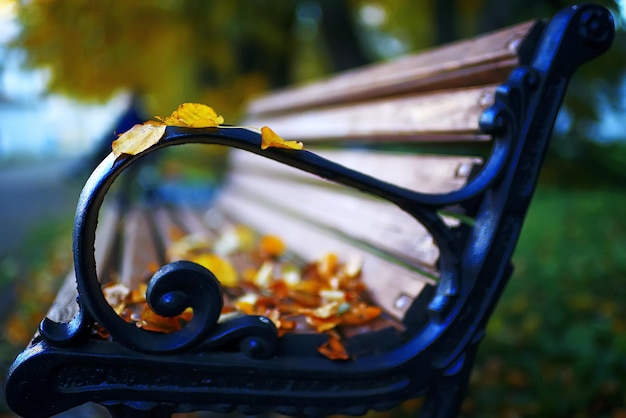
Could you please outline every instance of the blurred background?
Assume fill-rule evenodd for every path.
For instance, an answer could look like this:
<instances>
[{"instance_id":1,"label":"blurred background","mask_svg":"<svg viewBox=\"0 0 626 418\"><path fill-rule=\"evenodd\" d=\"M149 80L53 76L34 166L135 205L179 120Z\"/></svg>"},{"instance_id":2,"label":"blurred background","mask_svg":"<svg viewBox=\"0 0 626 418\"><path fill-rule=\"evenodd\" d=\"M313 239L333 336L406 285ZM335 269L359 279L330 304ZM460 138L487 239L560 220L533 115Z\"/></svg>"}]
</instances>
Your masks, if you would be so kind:
<instances>
[{"instance_id":1,"label":"blurred background","mask_svg":"<svg viewBox=\"0 0 626 418\"><path fill-rule=\"evenodd\" d=\"M71 264L71 227L79 190L92 169L109 150L114 135L155 115L167 115L182 102L202 102L213 106L231 123L236 123L246 98L265 90L321 77L327 74L386 59L538 17L549 17L572 2L561 0L259 0L200 1L168 0L117 2L112 0L0 0L0 321L0 361L2 380L15 356L29 341ZM488 336L482 344L463 413L463 417L626 417L626 158L626 43L624 39L626 1L600 0L613 11L618 28L616 41L609 53L581 68L572 82L555 130L553 142L515 257L516 271L488 327ZM409 416L417 406L410 402L387 415ZM199 160L216 162L215 155L195 155ZM171 173L180 170L175 160L166 163ZM11 416L2 402L0 413Z\"/></svg>"}]
</instances>

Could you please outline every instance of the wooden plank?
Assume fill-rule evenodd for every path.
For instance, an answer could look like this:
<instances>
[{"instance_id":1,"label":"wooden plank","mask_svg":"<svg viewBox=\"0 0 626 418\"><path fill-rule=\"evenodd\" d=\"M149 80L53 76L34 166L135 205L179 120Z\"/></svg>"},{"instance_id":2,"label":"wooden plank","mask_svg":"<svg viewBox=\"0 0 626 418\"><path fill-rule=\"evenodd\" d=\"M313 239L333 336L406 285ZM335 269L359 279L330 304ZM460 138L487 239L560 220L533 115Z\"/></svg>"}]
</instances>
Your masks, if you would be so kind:
<instances>
[{"instance_id":1,"label":"wooden plank","mask_svg":"<svg viewBox=\"0 0 626 418\"><path fill-rule=\"evenodd\" d=\"M96 232L94 256L96 263L96 272L102 284L107 280L108 272L115 257L114 252L120 230L121 212L121 208L119 204L113 203L102 208Z\"/></svg>"},{"instance_id":2,"label":"wooden plank","mask_svg":"<svg viewBox=\"0 0 626 418\"><path fill-rule=\"evenodd\" d=\"M171 209L161 205L156 205L150 209L156 235L155 239L159 240L160 243L166 256L165 262L177 261L179 258L172 258L166 249L171 248L174 242L174 234L179 233L186 234L190 233L178 223Z\"/></svg>"},{"instance_id":3,"label":"wooden plank","mask_svg":"<svg viewBox=\"0 0 626 418\"><path fill-rule=\"evenodd\" d=\"M95 251L94 255L96 262L96 272L101 282L105 283L108 278L108 268L113 258L113 252L119 229L120 214L118 205L112 204L102 208L95 240ZM73 268L68 274L56 296L55 300L46 315L51 319L58 322L66 322L72 319L78 311L78 304L75 302L78 295L75 272Z\"/></svg>"},{"instance_id":4,"label":"wooden plank","mask_svg":"<svg viewBox=\"0 0 626 418\"><path fill-rule=\"evenodd\" d=\"M46 315L47 317L56 322L68 322L77 314L79 307L77 301L78 292L77 290L76 277L73 269L66 277L61 287L57 293L54 301Z\"/></svg>"},{"instance_id":5,"label":"wooden plank","mask_svg":"<svg viewBox=\"0 0 626 418\"><path fill-rule=\"evenodd\" d=\"M246 123L255 126L267 125L284 138L306 142L318 140L355 138L361 140L368 137L384 138L390 140L399 137L410 137L419 142L421 136L431 133L443 134L448 133L460 134L459 139L479 139L480 131L478 123L481 113L492 103L496 86L493 86L398 97L360 103L306 110L296 113L290 113L278 116L261 116L249 119Z\"/></svg>"},{"instance_id":6,"label":"wooden plank","mask_svg":"<svg viewBox=\"0 0 626 418\"><path fill-rule=\"evenodd\" d=\"M327 79L280 91L256 98L248 104L246 114L251 115L290 111L294 109L382 97L402 91L430 91L436 89L478 85L476 81L483 83L498 83L518 62L516 55L521 42L525 38L537 21L530 21L506 29L410 55L387 62L345 72ZM480 73L484 73L477 81L472 77Z\"/></svg>"},{"instance_id":7,"label":"wooden plank","mask_svg":"<svg viewBox=\"0 0 626 418\"><path fill-rule=\"evenodd\" d=\"M183 206L176 209L175 215L177 219L182 225L185 231L198 236L203 240L207 242L213 242L218 236L218 231L224 224L223 219L218 219L217 214L213 215L211 210L208 211L195 209Z\"/></svg>"},{"instance_id":8,"label":"wooden plank","mask_svg":"<svg viewBox=\"0 0 626 418\"><path fill-rule=\"evenodd\" d=\"M131 208L127 213L124 220L122 235L122 256L119 274L119 282L133 289L138 287L139 283L144 282L146 278L151 277L155 270L163 265L165 261L158 246L159 245L155 238L149 218L149 210L140 208Z\"/></svg>"},{"instance_id":9,"label":"wooden plank","mask_svg":"<svg viewBox=\"0 0 626 418\"><path fill-rule=\"evenodd\" d=\"M278 215L298 217L303 224L308 224L313 228L323 228L343 239L360 242L376 252L384 253L401 261L434 271L439 252L427 230L411 216L394 205L382 200L374 199L364 199L362 195L346 193L343 188L325 188L303 183L297 185L280 181L268 182L255 176L234 175L231 179L229 194L246 196L254 202L254 206L250 205L249 211L256 212L258 206L267 205L273 208ZM247 210L243 207L239 212Z\"/></svg>"},{"instance_id":10,"label":"wooden plank","mask_svg":"<svg viewBox=\"0 0 626 418\"><path fill-rule=\"evenodd\" d=\"M328 252L335 252L343 259L355 255L362 257L364 261L362 278L370 292L372 299L389 313L399 319L403 317L411 302L426 286L436 284L432 280L391 261L351 244L310 225L258 204L250 196L230 193L220 198L220 208L227 216L253 228L263 234L278 234L285 242L289 250L304 260L313 260ZM254 206L254 210L249 209Z\"/></svg>"},{"instance_id":11,"label":"wooden plank","mask_svg":"<svg viewBox=\"0 0 626 418\"><path fill-rule=\"evenodd\" d=\"M388 182L408 189L425 193L445 193L459 189L467 183L468 177L474 168L482 163L481 159L474 157L414 155L409 154L377 152L356 149L340 151L319 151L318 154L337 163ZM277 177L286 180L308 182L317 181L318 178L295 168L243 151L233 151L231 155L231 164L234 172L250 173L251 175L267 177Z\"/></svg>"}]
</instances>

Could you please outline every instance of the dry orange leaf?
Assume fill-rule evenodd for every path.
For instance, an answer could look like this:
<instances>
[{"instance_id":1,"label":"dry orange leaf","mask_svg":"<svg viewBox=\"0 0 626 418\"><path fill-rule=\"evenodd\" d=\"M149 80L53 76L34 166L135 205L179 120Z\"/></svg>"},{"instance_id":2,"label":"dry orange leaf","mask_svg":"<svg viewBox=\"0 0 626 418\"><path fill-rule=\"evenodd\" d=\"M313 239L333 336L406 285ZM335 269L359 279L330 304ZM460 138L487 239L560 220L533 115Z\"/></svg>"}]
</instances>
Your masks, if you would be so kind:
<instances>
[{"instance_id":1,"label":"dry orange leaf","mask_svg":"<svg viewBox=\"0 0 626 418\"><path fill-rule=\"evenodd\" d=\"M164 317L155 313L145 304L140 314L141 321L137 322L137 326L146 330L164 333L169 333L179 331L182 327L185 321L181 321L182 318L178 317Z\"/></svg>"},{"instance_id":2,"label":"dry orange leaf","mask_svg":"<svg viewBox=\"0 0 626 418\"><path fill-rule=\"evenodd\" d=\"M335 302L332 302L321 305L314 309L302 308L299 313L309 316L315 317L317 319L328 319L338 314L339 310L339 303Z\"/></svg>"},{"instance_id":3,"label":"dry orange leaf","mask_svg":"<svg viewBox=\"0 0 626 418\"><path fill-rule=\"evenodd\" d=\"M116 158L123 154L134 155L138 154L158 143L165 132L166 126L149 123L145 124L137 124L116 139L112 144L112 149Z\"/></svg>"},{"instance_id":4,"label":"dry orange leaf","mask_svg":"<svg viewBox=\"0 0 626 418\"><path fill-rule=\"evenodd\" d=\"M350 358L345 348L342 344L339 339L331 335L326 343L325 343L317 349L319 353L332 360L346 360Z\"/></svg>"},{"instance_id":5,"label":"dry orange leaf","mask_svg":"<svg viewBox=\"0 0 626 418\"><path fill-rule=\"evenodd\" d=\"M334 316L326 319L318 318L311 316L306 316L305 319L307 324L315 328L316 332L320 333L332 330L341 324L341 318Z\"/></svg>"},{"instance_id":6,"label":"dry orange leaf","mask_svg":"<svg viewBox=\"0 0 626 418\"><path fill-rule=\"evenodd\" d=\"M266 235L261 238L260 243L260 248L262 252L266 255L270 257L278 257L282 255L285 251L286 247L283 241L278 237L274 235Z\"/></svg>"},{"instance_id":7,"label":"dry orange leaf","mask_svg":"<svg viewBox=\"0 0 626 418\"><path fill-rule=\"evenodd\" d=\"M282 138L267 126L261 128L262 139L261 148L264 150L271 147L278 148L282 148L298 150L303 150L303 143L295 141L287 141Z\"/></svg>"},{"instance_id":8,"label":"dry orange leaf","mask_svg":"<svg viewBox=\"0 0 626 418\"><path fill-rule=\"evenodd\" d=\"M215 127L224 123L224 118L218 115L212 107L203 104L195 103L184 103L179 106L177 110L167 117L163 117L157 116L156 118L165 124L170 126L197 128Z\"/></svg>"},{"instance_id":9,"label":"dry orange leaf","mask_svg":"<svg viewBox=\"0 0 626 418\"><path fill-rule=\"evenodd\" d=\"M281 319L280 326L278 330L279 332L279 336L281 337L287 333L290 332L294 331L297 327L297 322L293 320L287 320Z\"/></svg>"},{"instance_id":10,"label":"dry orange leaf","mask_svg":"<svg viewBox=\"0 0 626 418\"><path fill-rule=\"evenodd\" d=\"M334 253L327 253L318 260L316 265L318 274L323 278L327 280L336 274L338 268L339 262L338 256Z\"/></svg>"},{"instance_id":11,"label":"dry orange leaf","mask_svg":"<svg viewBox=\"0 0 626 418\"><path fill-rule=\"evenodd\" d=\"M382 314L382 308L375 306L371 306L361 303L356 306L352 307L344 313L342 315L342 324L349 325L361 325L365 324L378 317Z\"/></svg>"}]
</instances>

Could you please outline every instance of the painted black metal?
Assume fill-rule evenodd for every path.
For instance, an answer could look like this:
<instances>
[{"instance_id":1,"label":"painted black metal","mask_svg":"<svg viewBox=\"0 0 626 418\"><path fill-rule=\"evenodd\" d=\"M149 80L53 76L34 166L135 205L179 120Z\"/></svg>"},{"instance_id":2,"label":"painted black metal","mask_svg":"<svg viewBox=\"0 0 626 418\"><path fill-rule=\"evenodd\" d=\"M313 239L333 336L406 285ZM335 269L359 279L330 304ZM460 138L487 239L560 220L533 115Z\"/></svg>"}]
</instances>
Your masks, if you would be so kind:
<instances>
[{"instance_id":1,"label":"painted black metal","mask_svg":"<svg viewBox=\"0 0 626 418\"><path fill-rule=\"evenodd\" d=\"M482 171L461 190L443 195L430 195L413 192L337 165L310 152L279 149L260 150L260 134L245 129L225 127L201 129L168 128L160 143L138 156L108 157L98 166L85 185L77 207L74 234L74 259L79 295L80 312L69 324L43 320L39 335L16 360L9 373L6 389L7 402L16 413L30 417L49 416L91 400L108 406L118 416L160 414L204 409L224 412L237 410L250 415L270 410L289 415L363 414L367 409L388 409L408 398L427 393L425 417L452 417L458 413L478 343L483 336L485 325L511 273L510 261L569 78L579 65L607 50L613 40L614 26L610 12L597 5L581 5L562 10L545 27L535 48L524 46L525 54L533 51L497 90L495 103L481 115L481 129L494 137L493 151ZM322 341L320 335L277 337L276 330L265 317L243 317L231 322L216 324L222 304L221 287L210 271L186 261L164 265L150 281L149 303L155 311L168 316L193 306L194 318L186 328L174 334L151 333L123 322L105 301L95 272L94 243L98 212L109 187L123 170L141 157L165 147L193 142L226 145L252 152L387 199L406 211L428 228L441 250L440 280L425 317L417 320L409 310L406 334L380 337L393 343L385 349L347 362L331 362L310 350ZM471 202L476 225L461 231L446 227L437 214L438 208ZM112 342L93 338L89 331L95 320L111 334Z\"/></svg>"}]
</instances>

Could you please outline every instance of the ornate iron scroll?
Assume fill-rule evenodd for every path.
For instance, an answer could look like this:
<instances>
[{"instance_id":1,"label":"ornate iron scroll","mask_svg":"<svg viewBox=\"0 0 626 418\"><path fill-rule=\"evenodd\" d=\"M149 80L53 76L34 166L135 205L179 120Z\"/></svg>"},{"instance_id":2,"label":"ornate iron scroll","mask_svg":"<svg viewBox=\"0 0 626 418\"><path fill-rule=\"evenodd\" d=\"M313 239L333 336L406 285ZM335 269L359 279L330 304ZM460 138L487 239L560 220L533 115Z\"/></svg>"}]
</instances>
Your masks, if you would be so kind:
<instances>
[{"instance_id":1,"label":"ornate iron scroll","mask_svg":"<svg viewBox=\"0 0 626 418\"><path fill-rule=\"evenodd\" d=\"M371 408L387 409L410 397L428 392L425 410L426 416L453 417L458 412L477 346L484 333L486 323L512 271L510 261L568 81L578 65L603 53L613 41L614 25L609 11L597 5L585 5L568 8L555 16L545 28L533 52L497 91L495 103L481 115L481 129L494 137L494 148L482 171L461 190L443 195L430 195L413 192L338 165L309 152L278 149L260 150L260 135L244 129L228 128L193 129L169 128L158 144L137 157L107 158L91 175L78 202L74 234L74 259L78 285L80 312L71 322L62 324L43 320L40 337L16 359L7 382L7 398L12 409L25 416L46 416L94 399L122 416L130 410L165 413L203 409L225 412L235 410L250 414L271 410L290 415L360 414ZM280 356L277 347L276 330L261 317L245 317L238 323L216 325L221 301L221 288L210 271L188 262L166 265L150 280L150 306L162 315L174 314L191 305L199 319L177 334L159 335L127 325L104 300L95 271L94 246L97 215L104 196L119 173L140 157L167 146L186 143L220 144L249 151L391 201L427 227L441 250L440 282L430 303L428 321L390 351L340 363L317 357ZM461 235L443 224L436 210L451 204L462 204L469 201L478 202L474 214L476 223L466 234ZM94 320L112 334L113 342L90 339L87 332ZM244 353L221 350L224 343L233 339L241 342Z\"/></svg>"}]
</instances>

